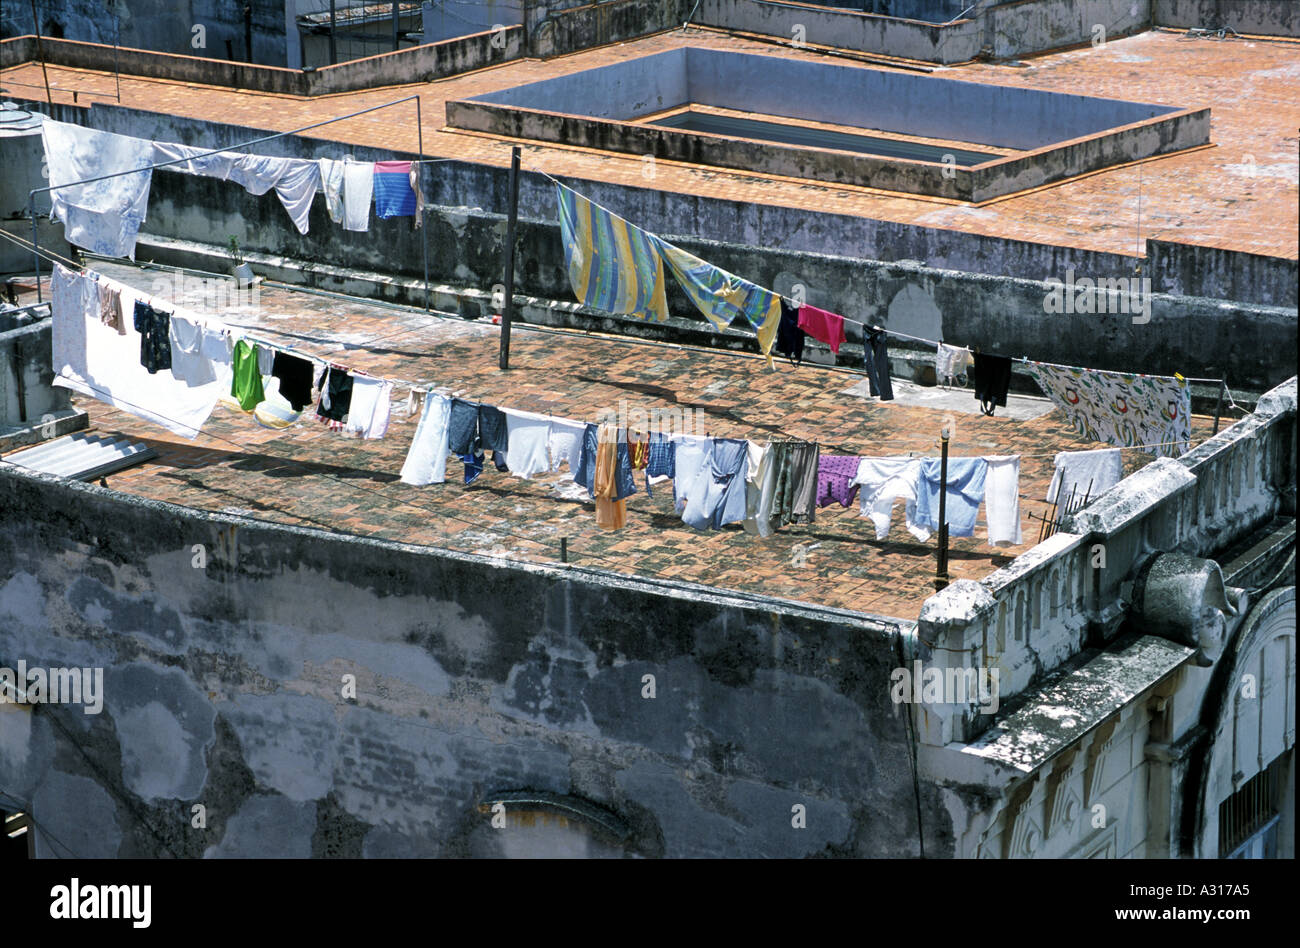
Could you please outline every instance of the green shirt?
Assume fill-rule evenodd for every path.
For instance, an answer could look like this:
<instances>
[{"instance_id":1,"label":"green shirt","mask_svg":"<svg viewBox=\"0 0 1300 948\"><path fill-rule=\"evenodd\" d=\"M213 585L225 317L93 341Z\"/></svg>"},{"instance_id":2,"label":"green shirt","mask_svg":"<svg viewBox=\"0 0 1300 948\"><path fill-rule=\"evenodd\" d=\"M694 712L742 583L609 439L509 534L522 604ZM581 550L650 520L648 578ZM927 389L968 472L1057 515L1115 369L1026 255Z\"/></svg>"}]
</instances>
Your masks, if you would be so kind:
<instances>
[{"instance_id":1,"label":"green shirt","mask_svg":"<svg viewBox=\"0 0 1300 948\"><path fill-rule=\"evenodd\" d=\"M259 372L258 359L258 348L242 339L236 343L233 355L233 374L231 396L236 399L243 410L249 412L265 399L261 376Z\"/></svg>"}]
</instances>

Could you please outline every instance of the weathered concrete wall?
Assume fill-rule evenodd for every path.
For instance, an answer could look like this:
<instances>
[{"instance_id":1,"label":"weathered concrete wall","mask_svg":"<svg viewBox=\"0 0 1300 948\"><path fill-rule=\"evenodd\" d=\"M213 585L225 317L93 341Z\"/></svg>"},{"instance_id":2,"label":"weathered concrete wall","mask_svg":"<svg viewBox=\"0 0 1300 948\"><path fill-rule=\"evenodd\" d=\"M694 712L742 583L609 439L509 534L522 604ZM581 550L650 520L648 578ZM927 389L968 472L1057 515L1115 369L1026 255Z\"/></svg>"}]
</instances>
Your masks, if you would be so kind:
<instances>
[{"instance_id":1,"label":"weathered concrete wall","mask_svg":"<svg viewBox=\"0 0 1300 948\"><path fill-rule=\"evenodd\" d=\"M1098 43L1147 30L1151 23L1151 0L1017 0L1013 2L987 6L978 16L983 28L983 46L996 58L1007 58L1088 43Z\"/></svg>"},{"instance_id":2,"label":"weathered concrete wall","mask_svg":"<svg viewBox=\"0 0 1300 948\"><path fill-rule=\"evenodd\" d=\"M63 66L113 72L117 67L125 74L299 96L324 95L420 81L430 81L519 58L523 49L523 27L511 26L498 34L492 30L307 71L136 49L122 48L65 40L42 40L47 62ZM34 39L19 38L0 45L0 67L34 59L37 51Z\"/></svg>"},{"instance_id":3,"label":"weathered concrete wall","mask_svg":"<svg viewBox=\"0 0 1300 948\"><path fill-rule=\"evenodd\" d=\"M964 168L952 168L933 162L916 162L865 155L791 147L774 143L682 131L656 126L645 126L468 101L447 102L448 123L451 127L513 138L523 138L652 157L659 160L745 170L959 200L975 201L972 171Z\"/></svg>"},{"instance_id":4,"label":"weathered concrete wall","mask_svg":"<svg viewBox=\"0 0 1300 948\"><path fill-rule=\"evenodd\" d=\"M804 4L751 0L702 0L692 22L707 26L772 36L787 40L799 39L808 43L944 64L953 64L972 60L980 51L982 35L980 24L976 20L965 19L944 25L889 16L881 16Z\"/></svg>"},{"instance_id":5,"label":"weathered concrete wall","mask_svg":"<svg viewBox=\"0 0 1300 948\"><path fill-rule=\"evenodd\" d=\"M1157 292L1203 296L1296 307L1298 280L1297 260L1258 255L1218 248L1148 239L1146 272L1151 273L1153 289Z\"/></svg>"},{"instance_id":6,"label":"weathered concrete wall","mask_svg":"<svg viewBox=\"0 0 1300 948\"><path fill-rule=\"evenodd\" d=\"M1244 34L1300 37L1300 6L1290 0L1151 0L1153 7L1153 18L1156 25L1181 28L1198 28L1215 30L1227 27Z\"/></svg>"},{"instance_id":7,"label":"weathered concrete wall","mask_svg":"<svg viewBox=\"0 0 1300 948\"><path fill-rule=\"evenodd\" d=\"M47 315L27 315L16 321L6 314L0 314L0 432L6 428L39 425L42 419L66 412L70 405L68 390L52 387L51 323Z\"/></svg>"},{"instance_id":8,"label":"weathered concrete wall","mask_svg":"<svg viewBox=\"0 0 1300 948\"><path fill-rule=\"evenodd\" d=\"M102 0L64 0L38 5L43 38L60 38L98 44L187 55L207 55L218 59L249 60L242 2L233 4L224 0L135 0L107 3ZM273 66L286 66L286 37L283 0L252 0L252 62ZM19 3L6 4L2 36L15 36L34 32L30 5Z\"/></svg>"},{"instance_id":9,"label":"weathered concrete wall","mask_svg":"<svg viewBox=\"0 0 1300 948\"><path fill-rule=\"evenodd\" d=\"M815 213L575 180L567 181L597 202L747 278L787 293L796 281L809 288L809 300L857 319L885 319L892 329L997 349L1006 338L1020 341L1025 356L1097 367L1228 378L1231 386L1262 390L1287 377L1297 331L1294 307L1220 303L1198 297L1158 294L1151 298L1151 322L1134 324L1132 312L1100 316L1051 314L1045 311L1046 279L1119 279L1133 276L1133 259ZM205 244L221 244L233 233L247 250L297 260L410 276L422 274L421 235L406 219L373 220L368 233L344 232L330 221L319 198L306 235L297 234L277 200L249 196L238 185L161 170L155 175L145 232ZM429 202L451 206L429 213L430 279L490 291L500 281L504 217L489 210L507 206L505 170L445 161L427 180ZM517 293L551 299L572 300L558 237L554 185L539 175L524 174L521 187ZM251 130L178 120L170 116L97 106L91 110L56 107L56 117L120 132L221 148L247 138ZM269 154L341 157L346 150L362 160L404 156L304 139L277 139L259 147ZM670 280L670 307L695 323L702 319ZM855 363L860 354L848 346L840 358Z\"/></svg>"},{"instance_id":10,"label":"weathered concrete wall","mask_svg":"<svg viewBox=\"0 0 1300 948\"><path fill-rule=\"evenodd\" d=\"M986 161L974 167L951 166L934 161L904 159L791 146L773 142L678 130L655 125L641 125L465 99L446 103L449 126L511 138L523 138L652 157L659 160L737 169L979 203L1081 175L1124 162L1208 144L1211 120L1210 109L1182 111L1010 157ZM641 114L671 107L677 84L656 74L648 83L626 75L601 85L615 90L598 110L616 113L624 106Z\"/></svg>"},{"instance_id":11,"label":"weathered concrete wall","mask_svg":"<svg viewBox=\"0 0 1300 948\"><path fill-rule=\"evenodd\" d=\"M522 25L523 7L521 0L464 0L449 3L445 0L424 0L421 9L421 27L425 42L436 42L478 32L489 31L497 25Z\"/></svg>"},{"instance_id":12,"label":"weathered concrete wall","mask_svg":"<svg viewBox=\"0 0 1300 948\"><path fill-rule=\"evenodd\" d=\"M687 55L696 51L683 48L631 59L612 65L516 86L474 97L472 101L545 110L551 112L625 120L692 102L692 65Z\"/></svg>"},{"instance_id":13,"label":"weathered concrete wall","mask_svg":"<svg viewBox=\"0 0 1300 948\"><path fill-rule=\"evenodd\" d=\"M1112 164L1202 145L1209 141L1210 109L1187 111L1168 106L1119 101L714 50L689 47L446 103L448 125L462 129L642 155L670 161L734 168L969 201L981 201L1094 171ZM687 103L1034 151L1007 158L994 158L973 168L950 167L933 160L913 160L791 146L625 122Z\"/></svg>"},{"instance_id":14,"label":"weathered concrete wall","mask_svg":"<svg viewBox=\"0 0 1300 948\"><path fill-rule=\"evenodd\" d=\"M570 0L540 0L530 6L526 23L529 40L529 54L544 58L623 41L681 26L693 0L606 0L576 5Z\"/></svg>"},{"instance_id":15,"label":"weathered concrete wall","mask_svg":"<svg viewBox=\"0 0 1300 948\"><path fill-rule=\"evenodd\" d=\"M689 47L473 97L472 102L513 105L555 113L623 119L689 102L751 112L1016 149L1035 149L1178 112L1177 107L1069 94L762 55ZM663 75L684 69L685 79ZM641 91L649 85L662 89L658 94ZM601 97L593 97L592 88L601 88Z\"/></svg>"},{"instance_id":16,"label":"weathered concrete wall","mask_svg":"<svg viewBox=\"0 0 1300 948\"><path fill-rule=\"evenodd\" d=\"M476 809L495 790L525 789L578 796L611 810L633 828L627 850L648 856L915 856L915 804L904 725L888 698L889 671L895 664L892 626L870 618L559 566L541 567L216 516L0 468L0 666L104 667L104 711L95 717L73 706L0 714L0 778L51 835L38 835L38 855L70 849L78 856L457 856L472 851L472 839L492 816ZM206 806L207 829L191 829L192 805ZM341 698L342 676L356 675L356 700ZM790 825L795 804L807 807L807 830ZM644 675L655 675L657 697L643 699ZM943 826L944 813L926 812L928 823ZM198 545L206 552L206 566L194 567Z\"/></svg>"}]
</instances>

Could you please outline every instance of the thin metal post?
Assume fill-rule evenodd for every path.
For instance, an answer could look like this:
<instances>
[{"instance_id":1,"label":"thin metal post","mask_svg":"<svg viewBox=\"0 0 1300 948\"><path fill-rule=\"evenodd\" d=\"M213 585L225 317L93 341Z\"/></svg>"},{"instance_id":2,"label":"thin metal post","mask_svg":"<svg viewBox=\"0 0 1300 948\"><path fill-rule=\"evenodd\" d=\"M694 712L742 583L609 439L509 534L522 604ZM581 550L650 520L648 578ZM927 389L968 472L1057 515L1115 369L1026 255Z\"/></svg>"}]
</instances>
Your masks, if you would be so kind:
<instances>
[{"instance_id":1,"label":"thin metal post","mask_svg":"<svg viewBox=\"0 0 1300 948\"><path fill-rule=\"evenodd\" d=\"M562 563L567 563L568 559L567 538L563 537L560 540L560 555Z\"/></svg>"},{"instance_id":2,"label":"thin metal post","mask_svg":"<svg viewBox=\"0 0 1300 948\"><path fill-rule=\"evenodd\" d=\"M330 64L333 65L337 63L336 33L336 0L330 0L329 17L329 52Z\"/></svg>"},{"instance_id":3,"label":"thin metal post","mask_svg":"<svg viewBox=\"0 0 1300 948\"><path fill-rule=\"evenodd\" d=\"M120 36L120 11L116 3L114 4L115 26L114 59L115 87L115 99L120 104L120 73L119 58Z\"/></svg>"},{"instance_id":4,"label":"thin metal post","mask_svg":"<svg viewBox=\"0 0 1300 948\"><path fill-rule=\"evenodd\" d=\"M245 2L243 9L247 60L250 64L254 62L253 50L252 5L250 2Z\"/></svg>"},{"instance_id":5,"label":"thin metal post","mask_svg":"<svg viewBox=\"0 0 1300 948\"><path fill-rule=\"evenodd\" d=\"M393 50L397 51L399 47L399 4L398 0L393 0L391 5L392 17L392 38Z\"/></svg>"},{"instance_id":6,"label":"thin metal post","mask_svg":"<svg viewBox=\"0 0 1300 948\"><path fill-rule=\"evenodd\" d=\"M23 353L21 340L16 339L13 344L13 360L12 365L19 412L19 422L27 422L25 383L23 376Z\"/></svg>"},{"instance_id":7,"label":"thin metal post","mask_svg":"<svg viewBox=\"0 0 1300 948\"><path fill-rule=\"evenodd\" d=\"M47 95L47 103L52 112L52 98L49 85L45 59L43 52L43 42L35 0L31 0L31 6L34 26L38 50L38 56L41 62L42 71L44 84Z\"/></svg>"},{"instance_id":8,"label":"thin metal post","mask_svg":"<svg viewBox=\"0 0 1300 948\"><path fill-rule=\"evenodd\" d=\"M1226 387L1226 380L1220 380L1220 385L1214 418L1214 425L1212 435L1217 435L1219 430L1222 410L1225 397Z\"/></svg>"},{"instance_id":9,"label":"thin metal post","mask_svg":"<svg viewBox=\"0 0 1300 948\"><path fill-rule=\"evenodd\" d=\"M29 211L32 222L32 239L34 262L35 281L37 293L37 304L43 303L40 279L40 268L39 241L37 229L37 218L35 208L35 190L29 193Z\"/></svg>"},{"instance_id":10,"label":"thin metal post","mask_svg":"<svg viewBox=\"0 0 1300 948\"><path fill-rule=\"evenodd\" d=\"M512 146L511 166L509 176L509 197L505 255L505 277L504 298L500 342L499 366L503 371L509 368L510 337L513 311L515 240L517 217L519 166L520 162L520 147Z\"/></svg>"},{"instance_id":11,"label":"thin metal post","mask_svg":"<svg viewBox=\"0 0 1300 948\"><path fill-rule=\"evenodd\" d=\"M936 591L941 590L949 584L948 569L948 527L946 517L946 499L948 471L949 437L947 428L944 427L941 440L941 469L939 503L938 555L934 584Z\"/></svg>"},{"instance_id":12,"label":"thin metal post","mask_svg":"<svg viewBox=\"0 0 1300 948\"><path fill-rule=\"evenodd\" d=\"M424 282L424 306L426 313L430 308L428 249L428 223L422 216L419 222L422 234L422 247ZM422 139L421 103L418 94L415 99L417 113L417 147L419 160L423 163L424 157ZM424 168L421 162L416 180L423 190ZM423 214L421 202L417 200L417 212Z\"/></svg>"}]
</instances>

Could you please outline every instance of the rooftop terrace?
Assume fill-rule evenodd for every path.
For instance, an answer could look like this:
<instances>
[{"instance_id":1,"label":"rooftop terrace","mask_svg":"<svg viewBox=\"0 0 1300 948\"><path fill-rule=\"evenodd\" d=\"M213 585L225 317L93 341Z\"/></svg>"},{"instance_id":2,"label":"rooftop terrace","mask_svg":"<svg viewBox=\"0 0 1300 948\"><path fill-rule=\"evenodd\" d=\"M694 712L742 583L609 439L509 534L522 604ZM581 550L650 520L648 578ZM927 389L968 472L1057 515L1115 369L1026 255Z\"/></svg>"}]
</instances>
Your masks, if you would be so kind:
<instances>
[{"instance_id":1,"label":"rooftop terrace","mask_svg":"<svg viewBox=\"0 0 1300 948\"><path fill-rule=\"evenodd\" d=\"M660 161L652 185L666 191L826 211L994 236L1127 254L1139 253L1146 237L1291 258L1297 257L1297 136L1300 114L1300 43L1279 39L1193 40L1176 31L1154 30L1141 35L1015 63L977 63L933 71L935 76L992 84L1212 110L1211 147L1120 166L978 206L962 206L950 200ZM447 128L445 103L656 53L695 46L878 69L814 51L700 30L670 32L545 61L527 60L437 81L309 99L129 76L120 79L123 106L266 129L286 130L414 93L421 94L425 153L502 166L508 165L511 141ZM648 186L641 157L547 144L525 143L524 167L636 187ZM418 147L414 121L383 111L325 127L313 133L335 141L406 151ZM49 66L54 101L82 103L112 101L117 86L113 74ZM30 63L0 71L0 87L9 95L39 100L44 90L40 64Z\"/></svg>"},{"instance_id":2,"label":"rooftop terrace","mask_svg":"<svg viewBox=\"0 0 1300 948\"><path fill-rule=\"evenodd\" d=\"M251 417L218 405L202 435L192 442L91 399L73 398L90 413L92 431L143 440L159 452L156 458L109 477L109 488L190 507L357 535L536 562L557 563L564 537L572 564L912 619L933 590L936 542L918 543L903 529L900 503L889 538L879 542L856 506L822 508L814 524L786 527L764 541L733 526L717 532L694 532L673 512L670 485L628 499L628 527L614 532L596 528L593 504L565 471L527 481L488 468L474 486L462 487L454 461L446 484L415 488L397 480L419 417L405 415L406 389L396 388L393 422L383 440L358 441L309 420L280 431L262 427ZM937 456L940 426L953 424L952 455L1021 454L1021 512L1026 544L994 550L985 543L982 514L975 537L951 541L950 577L979 580L1034 544L1051 471L1054 452L1099 447L1080 439L1045 399L1014 396L995 418L980 416L971 393L901 384L895 403L869 402L859 394L862 376L842 369L781 364L772 372L759 357L583 333L520 327L513 336L510 372L497 370L497 328L487 324L266 284L255 310L230 311L222 319L305 352L375 374L440 386L489 403L587 421L626 398L630 407L695 409L706 432L720 437L793 437L819 442L826 453ZM97 270L148 292L159 271L98 262ZM1148 463L1153 455L1125 450L1127 473ZM1210 435L1211 418L1193 418L1194 443Z\"/></svg>"}]
</instances>

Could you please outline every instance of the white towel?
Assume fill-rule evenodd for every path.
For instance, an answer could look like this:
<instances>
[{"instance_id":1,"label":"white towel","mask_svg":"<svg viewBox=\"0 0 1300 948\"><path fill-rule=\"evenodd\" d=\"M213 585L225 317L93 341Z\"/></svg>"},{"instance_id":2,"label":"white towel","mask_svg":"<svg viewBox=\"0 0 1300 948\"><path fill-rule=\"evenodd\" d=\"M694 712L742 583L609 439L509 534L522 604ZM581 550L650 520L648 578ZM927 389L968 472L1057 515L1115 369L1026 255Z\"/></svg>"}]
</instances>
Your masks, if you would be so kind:
<instances>
[{"instance_id":1,"label":"white towel","mask_svg":"<svg viewBox=\"0 0 1300 948\"><path fill-rule=\"evenodd\" d=\"M571 472L575 473L582 453L583 439L586 427L585 423L561 419L552 419L548 439L551 467L552 471L558 470L561 465L567 463Z\"/></svg>"},{"instance_id":2,"label":"white towel","mask_svg":"<svg viewBox=\"0 0 1300 948\"><path fill-rule=\"evenodd\" d=\"M342 221L344 213L343 193L344 177L344 162L326 158L319 159L321 179L321 186L325 196L327 209L332 221L338 223Z\"/></svg>"},{"instance_id":3,"label":"white towel","mask_svg":"<svg viewBox=\"0 0 1300 948\"><path fill-rule=\"evenodd\" d=\"M451 399L444 395L431 392L425 394L422 414L405 462L401 470L400 478L402 482L417 485L444 482L448 455L449 427Z\"/></svg>"},{"instance_id":4,"label":"white towel","mask_svg":"<svg viewBox=\"0 0 1300 948\"><path fill-rule=\"evenodd\" d=\"M921 474L922 459L900 456L879 458L864 457L860 459L858 471L853 483L860 486L860 504L861 516L870 517L875 527L877 540L884 540L888 535L895 501L899 496L905 500L905 524L910 533L922 542L929 540L930 530L916 521L916 500Z\"/></svg>"},{"instance_id":5,"label":"white towel","mask_svg":"<svg viewBox=\"0 0 1300 948\"><path fill-rule=\"evenodd\" d=\"M1091 500L1108 490L1123 478L1123 464L1121 450L1116 448L1094 450L1058 453L1055 458L1055 472L1047 493L1047 501L1064 505L1069 502L1073 491L1075 505L1079 504L1086 495Z\"/></svg>"},{"instance_id":6,"label":"white towel","mask_svg":"<svg viewBox=\"0 0 1300 948\"><path fill-rule=\"evenodd\" d=\"M367 376L353 375L353 385L346 426L347 430L358 433L362 438L373 439L382 438L386 433L391 411L392 382Z\"/></svg>"},{"instance_id":7,"label":"white towel","mask_svg":"<svg viewBox=\"0 0 1300 948\"><path fill-rule=\"evenodd\" d=\"M985 485L985 514L989 546L1018 545L1023 542L1020 513L1019 494L1019 472L1020 456L988 456L983 459L989 464Z\"/></svg>"},{"instance_id":8,"label":"white towel","mask_svg":"<svg viewBox=\"0 0 1300 948\"><path fill-rule=\"evenodd\" d=\"M368 231L371 207L373 202L373 162L356 162L344 159L344 183L343 187L344 229L356 232Z\"/></svg>"},{"instance_id":9,"label":"white towel","mask_svg":"<svg viewBox=\"0 0 1300 948\"><path fill-rule=\"evenodd\" d=\"M551 469L549 454L550 420L548 416L502 408L506 421L508 438L506 456L510 472L522 478L527 479L537 474L547 472Z\"/></svg>"}]
</instances>

